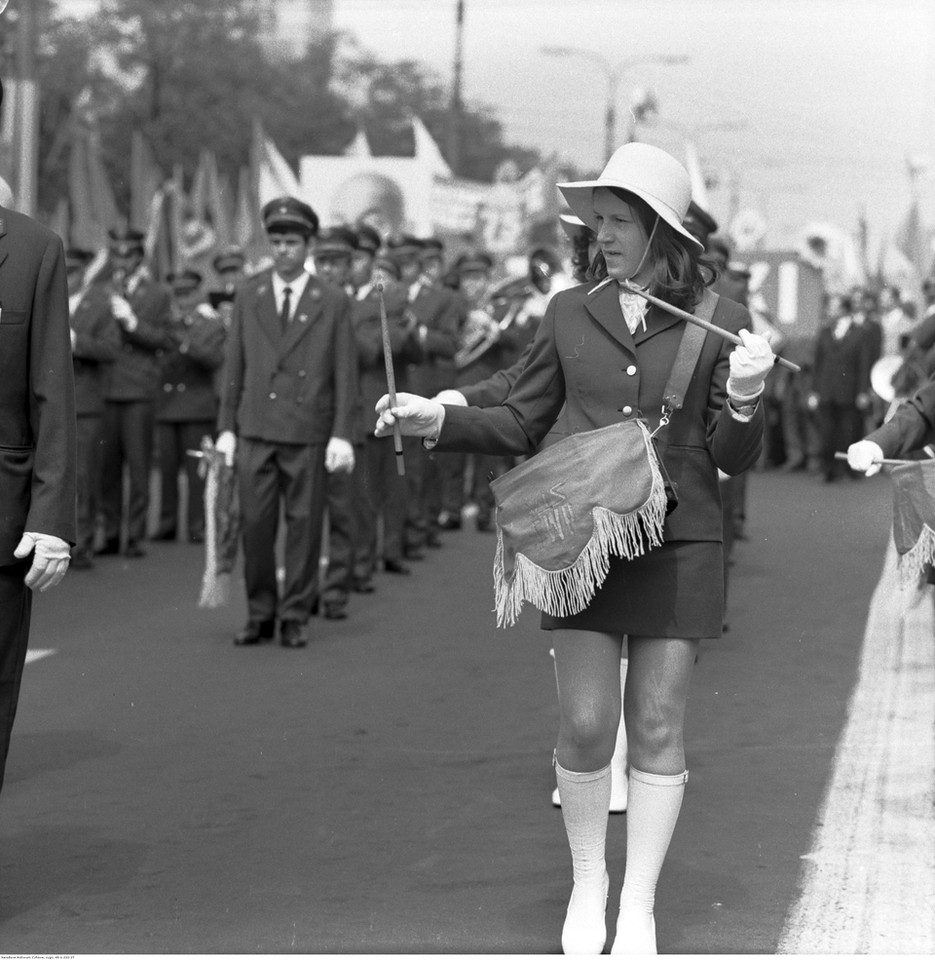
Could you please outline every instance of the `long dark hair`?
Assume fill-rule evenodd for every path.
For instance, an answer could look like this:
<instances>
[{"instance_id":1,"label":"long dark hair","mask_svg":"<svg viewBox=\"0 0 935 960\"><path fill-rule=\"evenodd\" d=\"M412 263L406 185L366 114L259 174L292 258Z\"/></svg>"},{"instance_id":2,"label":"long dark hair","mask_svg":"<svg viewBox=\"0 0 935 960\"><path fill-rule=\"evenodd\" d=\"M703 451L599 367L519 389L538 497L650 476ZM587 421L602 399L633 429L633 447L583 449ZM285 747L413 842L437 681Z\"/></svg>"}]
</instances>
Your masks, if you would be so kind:
<instances>
[{"instance_id":1,"label":"long dark hair","mask_svg":"<svg viewBox=\"0 0 935 960\"><path fill-rule=\"evenodd\" d=\"M714 281L715 274L711 266L702 260L702 252L662 219L658 217L658 224L651 240L648 259L653 265L649 288L650 293L681 309L690 311L701 299L706 287ZM647 203L633 193L617 188L609 188L611 192L634 210L647 236L652 233L658 215ZM598 251L588 270L588 279L601 280L608 276L606 263L602 252Z\"/></svg>"}]
</instances>

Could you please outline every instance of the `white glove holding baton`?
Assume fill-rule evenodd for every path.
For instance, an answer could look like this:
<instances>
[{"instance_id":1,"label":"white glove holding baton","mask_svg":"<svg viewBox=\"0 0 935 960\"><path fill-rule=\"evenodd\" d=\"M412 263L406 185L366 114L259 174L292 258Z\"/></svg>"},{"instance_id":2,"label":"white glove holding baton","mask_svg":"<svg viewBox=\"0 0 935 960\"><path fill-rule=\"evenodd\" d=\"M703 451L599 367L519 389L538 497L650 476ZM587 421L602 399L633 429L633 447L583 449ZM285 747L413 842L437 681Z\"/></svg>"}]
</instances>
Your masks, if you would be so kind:
<instances>
[{"instance_id":1,"label":"white glove holding baton","mask_svg":"<svg viewBox=\"0 0 935 960\"><path fill-rule=\"evenodd\" d=\"M763 391L766 378L774 366L775 356L769 343L765 337L740 329L739 335L743 343L735 347L729 356L730 370L727 386L728 394L735 399L752 400Z\"/></svg>"},{"instance_id":2,"label":"white glove holding baton","mask_svg":"<svg viewBox=\"0 0 935 960\"><path fill-rule=\"evenodd\" d=\"M224 456L224 462L227 467L233 467L236 454L237 442L235 434L231 431L223 431L218 437L215 443L215 451Z\"/></svg>"},{"instance_id":3,"label":"white glove holding baton","mask_svg":"<svg viewBox=\"0 0 935 960\"><path fill-rule=\"evenodd\" d=\"M862 440L850 445L847 451L847 461L850 468L855 471L863 473L869 477L874 475L880 471L884 457L884 452L878 444L869 440Z\"/></svg>"},{"instance_id":4,"label":"white glove holding baton","mask_svg":"<svg viewBox=\"0 0 935 960\"><path fill-rule=\"evenodd\" d=\"M445 414L445 407L437 401L409 393L396 393L396 408L390 410L389 394L382 396L375 407L378 417L375 432L376 437L392 436L394 424L398 422L403 436L438 437L444 422Z\"/></svg>"},{"instance_id":5,"label":"white glove holding baton","mask_svg":"<svg viewBox=\"0 0 935 960\"><path fill-rule=\"evenodd\" d=\"M118 321L127 331L132 333L138 325L138 320L129 302L124 298L115 294L111 296L111 311L113 315Z\"/></svg>"}]
</instances>

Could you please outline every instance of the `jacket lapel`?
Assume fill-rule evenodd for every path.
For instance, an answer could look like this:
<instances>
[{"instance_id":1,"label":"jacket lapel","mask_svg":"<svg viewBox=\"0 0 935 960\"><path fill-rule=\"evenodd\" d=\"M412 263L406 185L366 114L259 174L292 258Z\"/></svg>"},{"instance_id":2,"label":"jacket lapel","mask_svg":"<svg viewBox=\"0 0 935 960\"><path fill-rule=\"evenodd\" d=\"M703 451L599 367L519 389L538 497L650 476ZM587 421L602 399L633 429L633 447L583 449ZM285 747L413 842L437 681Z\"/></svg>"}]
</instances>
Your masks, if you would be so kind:
<instances>
[{"instance_id":1,"label":"jacket lapel","mask_svg":"<svg viewBox=\"0 0 935 960\"><path fill-rule=\"evenodd\" d=\"M630 353L635 356L635 346L633 337L630 333L620 308L617 283L611 279L596 286L586 294L585 305L588 312L607 332Z\"/></svg>"},{"instance_id":2,"label":"jacket lapel","mask_svg":"<svg viewBox=\"0 0 935 960\"><path fill-rule=\"evenodd\" d=\"M639 345L659 333L678 324L688 322L650 304L646 314L645 330L643 326L638 327L634 338L635 344Z\"/></svg>"},{"instance_id":3,"label":"jacket lapel","mask_svg":"<svg viewBox=\"0 0 935 960\"><path fill-rule=\"evenodd\" d=\"M272 344L278 347L282 339L282 333L279 318L276 311L276 304L271 280L267 278L257 287L256 294L258 302L257 307L258 324Z\"/></svg>"},{"instance_id":4,"label":"jacket lapel","mask_svg":"<svg viewBox=\"0 0 935 960\"><path fill-rule=\"evenodd\" d=\"M319 281L314 277L310 277L299 300L287 330L281 339L280 354L285 354L291 351L306 334L321 311L321 303L322 293Z\"/></svg>"}]
</instances>

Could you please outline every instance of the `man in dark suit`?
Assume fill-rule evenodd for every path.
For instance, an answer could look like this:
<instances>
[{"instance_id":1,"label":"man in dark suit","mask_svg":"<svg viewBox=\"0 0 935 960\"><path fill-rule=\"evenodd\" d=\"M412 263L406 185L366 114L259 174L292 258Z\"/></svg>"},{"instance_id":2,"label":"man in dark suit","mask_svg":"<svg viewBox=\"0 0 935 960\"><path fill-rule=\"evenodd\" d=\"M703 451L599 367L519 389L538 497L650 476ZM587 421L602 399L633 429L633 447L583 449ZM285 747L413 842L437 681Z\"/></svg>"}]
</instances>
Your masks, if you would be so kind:
<instances>
[{"instance_id":1,"label":"man in dark suit","mask_svg":"<svg viewBox=\"0 0 935 960\"><path fill-rule=\"evenodd\" d=\"M62 579L69 563L69 545L75 541L76 425L65 258L61 238L22 214L0 206L0 787L2 782L27 648L31 606L31 591L48 589Z\"/></svg>"},{"instance_id":2,"label":"man in dark suit","mask_svg":"<svg viewBox=\"0 0 935 960\"><path fill-rule=\"evenodd\" d=\"M148 515L150 474L154 441L154 408L160 377L160 357L167 346L170 320L170 299L168 290L152 277L144 263L144 235L137 230L126 228L109 231L111 271L104 283L110 299L112 314L119 326L121 349L109 372L104 419L102 497L105 531L105 542L100 554L119 554L124 505L124 466L129 474L129 493L127 505L127 537L124 552L128 558L142 557Z\"/></svg>"},{"instance_id":3,"label":"man in dark suit","mask_svg":"<svg viewBox=\"0 0 935 960\"><path fill-rule=\"evenodd\" d=\"M326 493L326 472L354 469L353 427L357 390L357 364L350 318L350 301L344 292L308 273L305 266L319 222L310 205L286 196L267 203L261 213L274 261L273 267L247 280L236 296L230 328L216 447L232 464L236 456L242 510L248 621L234 643L253 645L273 638L278 618L282 645L299 648L308 644L308 620L317 598L323 515ZM285 580L281 598L277 586L275 551L280 508L285 510Z\"/></svg>"},{"instance_id":4,"label":"man in dark suit","mask_svg":"<svg viewBox=\"0 0 935 960\"><path fill-rule=\"evenodd\" d=\"M77 538L70 565L74 569L88 569L93 566L94 544L101 483L100 450L103 425L105 376L121 350L121 340L117 324L111 313L110 301L102 286L93 282L92 253L78 249L68 249L66 256L77 423Z\"/></svg>"},{"instance_id":5,"label":"man in dark suit","mask_svg":"<svg viewBox=\"0 0 935 960\"><path fill-rule=\"evenodd\" d=\"M835 451L846 449L854 440L859 429L861 413L869 407L870 369L868 339L864 330L853 318L854 305L849 298L841 298L840 303L831 307L831 320L819 331L816 347L813 376L813 397L810 404L817 410L821 436L821 463L825 482L832 482L845 472L844 465L835 459Z\"/></svg>"}]
</instances>

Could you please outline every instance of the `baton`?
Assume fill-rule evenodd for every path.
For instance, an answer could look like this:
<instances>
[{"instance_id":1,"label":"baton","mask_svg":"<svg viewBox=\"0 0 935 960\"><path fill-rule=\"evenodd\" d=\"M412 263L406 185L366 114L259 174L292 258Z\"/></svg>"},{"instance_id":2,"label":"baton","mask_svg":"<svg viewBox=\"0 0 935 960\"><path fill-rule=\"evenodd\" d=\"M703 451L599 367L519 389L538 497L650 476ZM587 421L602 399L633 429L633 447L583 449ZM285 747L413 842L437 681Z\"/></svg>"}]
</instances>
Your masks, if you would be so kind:
<instances>
[{"instance_id":1,"label":"baton","mask_svg":"<svg viewBox=\"0 0 935 960\"><path fill-rule=\"evenodd\" d=\"M908 464L916 461L901 459L885 459L874 460L873 464L889 465L896 466ZM847 453L838 451L834 455L835 459L847 461Z\"/></svg>"},{"instance_id":2,"label":"baton","mask_svg":"<svg viewBox=\"0 0 935 960\"><path fill-rule=\"evenodd\" d=\"M384 297L384 286L382 281L376 281L376 287L379 294L381 327L383 348L388 394L391 408L395 408L397 402L395 380L387 314ZM405 472L401 428L398 420L394 420L393 429L393 438L396 457L397 472L399 476L404 476Z\"/></svg>"},{"instance_id":3,"label":"baton","mask_svg":"<svg viewBox=\"0 0 935 960\"><path fill-rule=\"evenodd\" d=\"M738 345L743 345L743 341L739 336L680 309L648 293L626 281L622 281L621 285L630 292L637 294L651 303L675 316L693 323ZM773 362L795 372L801 372L801 367L794 363L776 354Z\"/></svg>"}]
</instances>

